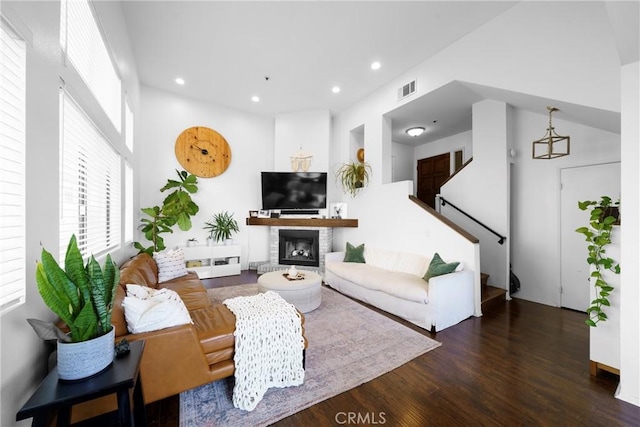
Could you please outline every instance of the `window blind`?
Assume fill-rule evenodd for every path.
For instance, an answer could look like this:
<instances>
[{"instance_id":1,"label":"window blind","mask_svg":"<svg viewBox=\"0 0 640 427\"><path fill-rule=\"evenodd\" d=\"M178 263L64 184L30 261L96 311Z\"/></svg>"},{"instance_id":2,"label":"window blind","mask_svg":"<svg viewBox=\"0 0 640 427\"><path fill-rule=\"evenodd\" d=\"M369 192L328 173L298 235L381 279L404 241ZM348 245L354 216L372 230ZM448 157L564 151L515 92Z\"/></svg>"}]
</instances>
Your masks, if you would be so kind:
<instances>
[{"instance_id":1,"label":"window blind","mask_svg":"<svg viewBox=\"0 0 640 427\"><path fill-rule=\"evenodd\" d=\"M26 241L25 234L26 226L25 213L25 150L26 44L10 27L3 17L0 21L0 164L0 315L24 303L25 297L25 245Z\"/></svg>"},{"instance_id":2,"label":"window blind","mask_svg":"<svg viewBox=\"0 0 640 427\"><path fill-rule=\"evenodd\" d=\"M61 0L61 20L60 43L67 60L71 63L95 97L117 130L121 132L121 106L122 102L121 83L98 25L88 1L84 0Z\"/></svg>"},{"instance_id":3,"label":"window blind","mask_svg":"<svg viewBox=\"0 0 640 427\"><path fill-rule=\"evenodd\" d=\"M60 259L64 259L68 242L72 234L75 234L81 253L85 257L91 254L98 255L120 246L121 238L121 161L119 156L96 126L73 99L62 88L61 93L61 155L61 170Z\"/></svg>"},{"instance_id":4,"label":"window blind","mask_svg":"<svg viewBox=\"0 0 640 427\"><path fill-rule=\"evenodd\" d=\"M127 162L125 162L125 221L124 242L133 242L134 218L134 210L133 203L134 199L133 194L133 167Z\"/></svg>"}]
</instances>

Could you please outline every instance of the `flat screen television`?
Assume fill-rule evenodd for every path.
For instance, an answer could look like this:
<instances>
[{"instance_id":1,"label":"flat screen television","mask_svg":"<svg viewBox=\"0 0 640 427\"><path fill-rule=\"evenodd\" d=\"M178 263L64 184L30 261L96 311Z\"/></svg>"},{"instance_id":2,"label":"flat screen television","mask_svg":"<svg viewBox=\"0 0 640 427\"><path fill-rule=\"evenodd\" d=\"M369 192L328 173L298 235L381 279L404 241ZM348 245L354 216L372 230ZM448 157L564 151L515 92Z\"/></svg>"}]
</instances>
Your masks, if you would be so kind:
<instances>
[{"instance_id":1,"label":"flat screen television","mask_svg":"<svg viewBox=\"0 0 640 427\"><path fill-rule=\"evenodd\" d=\"M322 209L326 208L327 190L327 172L261 172L262 192L262 209L267 210Z\"/></svg>"}]
</instances>

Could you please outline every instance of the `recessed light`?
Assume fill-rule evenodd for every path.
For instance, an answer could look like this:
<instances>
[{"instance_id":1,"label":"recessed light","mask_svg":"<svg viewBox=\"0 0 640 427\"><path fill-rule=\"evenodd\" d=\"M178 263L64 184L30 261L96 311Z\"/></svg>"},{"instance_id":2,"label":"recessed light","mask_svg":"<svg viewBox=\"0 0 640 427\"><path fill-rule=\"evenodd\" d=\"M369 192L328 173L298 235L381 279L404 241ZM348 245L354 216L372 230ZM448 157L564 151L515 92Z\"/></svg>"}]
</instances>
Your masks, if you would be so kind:
<instances>
[{"instance_id":1,"label":"recessed light","mask_svg":"<svg viewBox=\"0 0 640 427\"><path fill-rule=\"evenodd\" d=\"M251 100L256 103L260 101L260 98L258 96L254 95L255 96L252 96Z\"/></svg>"},{"instance_id":2,"label":"recessed light","mask_svg":"<svg viewBox=\"0 0 640 427\"><path fill-rule=\"evenodd\" d=\"M381 68L381 63L377 61L376 61L371 64L371 69L373 70L377 70Z\"/></svg>"},{"instance_id":3,"label":"recessed light","mask_svg":"<svg viewBox=\"0 0 640 427\"><path fill-rule=\"evenodd\" d=\"M180 85L184 85L185 84L185 80L183 78L179 77L178 76L175 80L175 84L176 83Z\"/></svg>"},{"instance_id":4,"label":"recessed light","mask_svg":"<svg viewBox=\"0 0 640 427\"><path fill-rule=\"evenodd\" d=\"M335 94L339 93L341 89L339 88L341 87L335 86L332 88L332 92Z\"/></svg>"},{"instance_id":5,"label":"recessed light","mask_svg":"<svg viewBox=\"0 0 640 427\"><path fill-rule=\"evenodd\" d=\"M406 133L411 136L414 137L420 136L425 130L425 128L423 127L413 127L406 130Z\"/></svg>"}]
</instances>

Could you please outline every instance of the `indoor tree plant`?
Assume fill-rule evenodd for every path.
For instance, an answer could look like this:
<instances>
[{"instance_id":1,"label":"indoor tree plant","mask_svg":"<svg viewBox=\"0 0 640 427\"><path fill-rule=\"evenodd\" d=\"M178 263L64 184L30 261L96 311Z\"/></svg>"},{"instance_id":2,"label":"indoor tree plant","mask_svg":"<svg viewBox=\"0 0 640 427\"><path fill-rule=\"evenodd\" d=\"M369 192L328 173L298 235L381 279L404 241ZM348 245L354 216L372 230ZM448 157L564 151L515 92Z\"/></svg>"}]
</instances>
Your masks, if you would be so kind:
<instances>
[{"instance_id":1,"label":"indoor tree plant","mask_svg":"<svg viewBox=\"0 0 640 427\"><path fill-rule=\"evenodd\" d=\"M205 222L204 230L209 230L209 237L215 241L225 241L231 239L232 233L239 232L238 222L233 218L233 214L230 214L226 211L220 213L214 214L212 220Z\"/></svg>"},{"instance_id":2,"label":"indoor tree plant","mask_svg":"<svg viewBox=\"0 0 640 427\"><path fill-rule=\"evenodd\" d=\"M45 322L32 319L27 319L42 339L57 339L58 367L60 379L77 379L92 375L107 367L113 361L115 328L111 325L111 316L117 287L120 279L119 270L108 254L102 269L92 254L85 265L74 234L68 243L63 270L51 254L43 248L40 261L36 264L36 280L38 290L44 302L71 331L67 335L51 322ZM87 350L91 346L87 342L93 342L98 347L94 350L89 350L91 356L85 357L79 356L77 352Z\"/></svg>"},{"instance_id":3,"label":"indoor tree plant","mask_svg":"<svg viewBox=\"0 0 640 427\"><path fill-rule=\"evenodd\" d=\"M610 197L602 196L600 201L586 201L578 202L578 208L584 211L590 209L589 226L578 227L575 231L584 235L587 243L588 254L587 261L593 268L590 276L594 287L596 296L587 310L588 318L584 321L588 325L594 327L601 321L606 321L607 315L603 310L603 306L610 306L609 295L614 289L607 281L604 273L609 270L615 274L620 274L620 265L606 254L606 247L610 244L613 227L618 221L617 217L610 214L613 212L618 213L619 201L614 203Z\"/></svg>"},{"instance_id":4,"label":"indoor tree plant","mask_svg":"<svg viewBox=\"0 0 640 427\"><path fill-rule=\"evenodd\" d=\"M343 163L337 170L335 175L337 180L341 185L345 193L349 193L352 197L356 196L358 192L368 184L371 171L370 165L366 162L358 162L352 161L347 163Z\"/></svg>"},{"instance_id":5,"label":"indoor tree plant","mask_svg":"<svg viewBox=\"0 0 640 427\"><path fill-rule=\"evenodd\" d=\"M141 230L144 234L146 239L150 241L152 245L146 248L139 242L134 242L134 247L141 252L145 252L151 255L155 252L159 252L165 249L164 240L160 234L173 232L173 227L177 224L181 231L189 231L192 227L191 217L197 214L199 207L192 201L191 194L198 192L197 181L197 177L185 171L176 171L180 181L168 179L167 184L159 191L173 190L163 201L162 206L156 206L140 209L150 218L141 218Z\"/></svg>"}]
</instances>

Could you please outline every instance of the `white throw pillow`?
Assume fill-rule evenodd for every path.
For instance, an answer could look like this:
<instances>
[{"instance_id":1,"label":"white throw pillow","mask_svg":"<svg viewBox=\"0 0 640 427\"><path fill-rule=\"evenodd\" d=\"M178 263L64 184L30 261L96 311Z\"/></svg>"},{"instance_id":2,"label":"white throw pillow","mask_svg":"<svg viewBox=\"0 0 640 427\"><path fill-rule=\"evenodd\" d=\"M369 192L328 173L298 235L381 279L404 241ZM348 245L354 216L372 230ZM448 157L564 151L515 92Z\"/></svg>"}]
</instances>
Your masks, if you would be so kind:
<instances>
[{"instance_id":1,"label":"white throw pillow","mask_svg":"<svg viewBox=\"0 0 640 427\"><path fill-rule=\"evenodd\" d=\"M188 310L176 292L169 289L155 289L133 284L127 284L127 295L123 301L123 305L127 327L130 333L137 333L153 331L163 329L168 327L192 323Z\"/></svg>"},{"instance_id":2,"label":"white throw pillow","mask_svg":"<svg viewBox=\"0 0 640 427\"><path fill-rule=\"evenodd\" d=\"M188 274L185 262L185 257L183 249L179 248L174 250L170 250L165 252L155 252L153 256L158 268L158 282L160 283L168 281Z\"/></svg>"}]
</instances>

